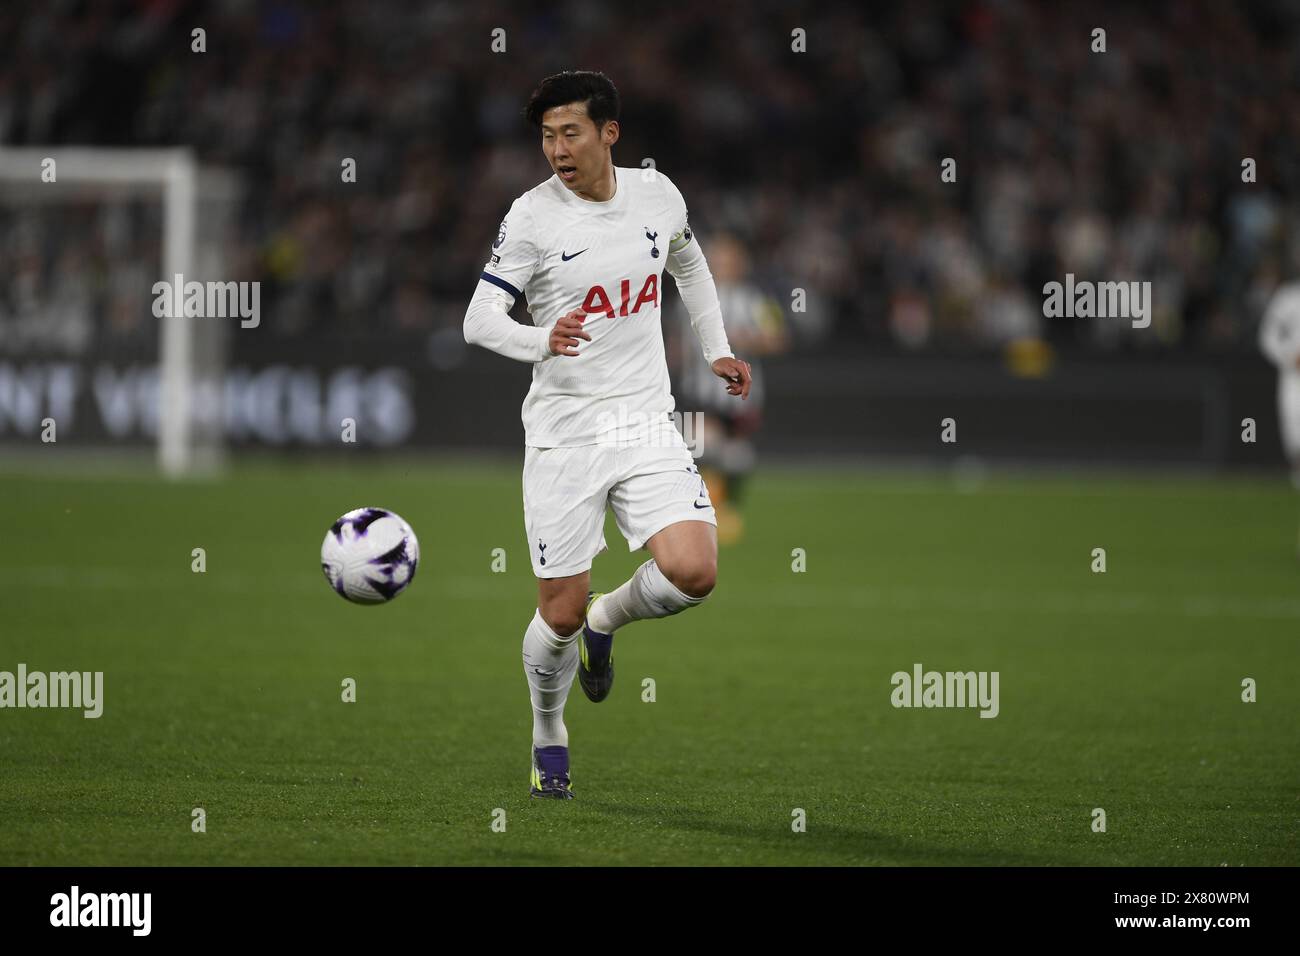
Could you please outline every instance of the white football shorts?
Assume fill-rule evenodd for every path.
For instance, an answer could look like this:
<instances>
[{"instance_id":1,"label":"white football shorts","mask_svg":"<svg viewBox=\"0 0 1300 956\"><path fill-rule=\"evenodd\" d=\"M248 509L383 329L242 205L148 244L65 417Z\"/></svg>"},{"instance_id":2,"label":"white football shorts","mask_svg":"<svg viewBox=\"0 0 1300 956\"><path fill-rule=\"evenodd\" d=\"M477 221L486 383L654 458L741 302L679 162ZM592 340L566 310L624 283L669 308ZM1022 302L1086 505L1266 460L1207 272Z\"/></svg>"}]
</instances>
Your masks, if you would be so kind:
<instances>
[{"instance_id":1,"label":"white football shorts","mask_svg":"<svg viewBox=\"0 0 1300 956\"><path fill-rule=\"evenodd\" d=\"M632 552L642 548L650 536L678 521L704 521L717 527L716 516L704 482L682 437L670 421L646 444L629 445L614 443L552 448L526 447L523 475L523 496L526 530L534 574L540 578L567 577L590 569L596 555L608 548L604 535L606 505L612 507L617 524Z\"/></svg>"}]
</instances>

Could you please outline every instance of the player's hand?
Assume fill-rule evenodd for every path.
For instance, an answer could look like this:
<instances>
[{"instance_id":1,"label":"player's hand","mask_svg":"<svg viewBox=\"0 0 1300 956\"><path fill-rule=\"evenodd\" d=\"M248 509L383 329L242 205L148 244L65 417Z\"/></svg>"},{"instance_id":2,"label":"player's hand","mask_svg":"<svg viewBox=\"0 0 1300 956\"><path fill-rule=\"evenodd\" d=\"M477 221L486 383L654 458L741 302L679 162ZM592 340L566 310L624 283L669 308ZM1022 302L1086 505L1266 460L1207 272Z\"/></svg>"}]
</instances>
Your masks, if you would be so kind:
<instances>
[{"instance_id":1,"label":"player's hand","mask_svg":"<svg viewBox=\"0 0 1300 956\"><path fill-rule=\"evenodd\" d=\"M579 354L577 350L580 339L591 341L591 336L581 328L587 314L578 308L561 317L552 328L548 343L551 355L566 355L575 356Z\"/></svg>"},{"instance_id":2,"label":"player's hand","mask_svg":"<svg viewBox=\"0 0 1300 956\"><path fill-rule=\"evenodd\" d=\"M742 399L747 399L752 381L751 368L748 362L730 357L725 357L714 361L711 367L714 373L727 381L726 391L733 396L738 394Z\"/></svg>"}]
</instances>

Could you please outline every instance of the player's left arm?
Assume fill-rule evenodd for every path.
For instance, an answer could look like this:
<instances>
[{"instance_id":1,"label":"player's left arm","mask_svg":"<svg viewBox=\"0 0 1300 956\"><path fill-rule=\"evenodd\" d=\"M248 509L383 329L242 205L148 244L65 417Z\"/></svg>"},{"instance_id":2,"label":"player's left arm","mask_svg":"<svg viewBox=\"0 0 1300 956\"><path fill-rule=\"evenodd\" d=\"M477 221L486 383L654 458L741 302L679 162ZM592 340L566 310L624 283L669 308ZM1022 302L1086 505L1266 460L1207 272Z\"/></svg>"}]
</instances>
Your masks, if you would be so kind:
<instances>
[{"instance_id":1,"label":"player's left arm","mask_svg":"<svg viewBox=\"0 0 1300 956\"><path fill-rule=\"evenodd\" d=\"M752 378L749 364L735 357L728 342L715 283L703 254L689 227L686 205L675 185L664 175L663 180L678 203L677 224L670 241L666 269L676 282L679 293L689 315L693 329L700 341L705 359L715 374L727 381L727 393L747 399Z\"/></svg>"}]
</instances>

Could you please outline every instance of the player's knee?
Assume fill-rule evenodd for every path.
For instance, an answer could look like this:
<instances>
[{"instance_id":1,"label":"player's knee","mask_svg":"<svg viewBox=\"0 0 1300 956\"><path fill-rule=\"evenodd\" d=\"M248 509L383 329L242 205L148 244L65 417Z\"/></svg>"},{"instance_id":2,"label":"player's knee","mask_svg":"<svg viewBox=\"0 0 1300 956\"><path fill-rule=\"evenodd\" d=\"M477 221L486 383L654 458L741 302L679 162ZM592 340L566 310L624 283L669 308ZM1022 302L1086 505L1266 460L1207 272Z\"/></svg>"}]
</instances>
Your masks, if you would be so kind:
<instances>
[{"instance_id":1,"label":"player's knee","mask_svg":"<svg viewBox=\"0 0 1300 956\"><path fill-rule=\"evenodd\" d=\"M557 602L549 602L547 606L540 609L543 620L554 633L561 637L569 636L575 632L582 626L585 607L580 604L575 605L570 602Z\"/></svg>"},{"instance_id":2,"label":"player's knee","mask_svg":"<svg viewBox=\"0 0 1300 956\"><path fill-rule=\"evenodd\" d=\"M697 559L681 562L664 573L673 585L689 597L704 598L712 591L716 583L717 564L715 560Z\"/></svg>"}]
</instances>

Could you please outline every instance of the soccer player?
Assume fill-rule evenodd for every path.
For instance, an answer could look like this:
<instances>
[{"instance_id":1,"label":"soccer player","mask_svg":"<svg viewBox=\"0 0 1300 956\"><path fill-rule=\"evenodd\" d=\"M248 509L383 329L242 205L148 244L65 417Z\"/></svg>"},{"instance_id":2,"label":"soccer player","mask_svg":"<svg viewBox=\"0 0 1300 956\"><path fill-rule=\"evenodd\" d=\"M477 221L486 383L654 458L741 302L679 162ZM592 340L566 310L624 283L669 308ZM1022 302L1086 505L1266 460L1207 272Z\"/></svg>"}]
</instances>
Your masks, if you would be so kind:
<instances>
[{"instance_id":1,"label":"soccer player","mask_svg":"<svg viewBox=\"0 0 1300 956\"><path fill-rule=\"evenodd\" d=\"M780 305L749 280L749 255L741 241L725 233L714 233L710 239L712 271L722 307L728 339L755 360L750 367L752 382L749 398L742 406L716 388L716 380L690 339L689 318L678 309L677 333L670 341L670 351L675 352L677 395L702 419L697 425L701 448L697 461L716 511L719 544L725 545L738 543L744 529L739 508L745 486L758 458L752 439L760 426L765 392L763 374L756 356L778 354L787 350L789 339Z\"/></svg>"},{"instance_id":2,"label":"soccer player","mask_svg":"<svg viewBox=\"0 0 1300 956\"><path fill-rule=\"evenodd\" d=\"M1292 281L1281 285L1275 292L1266 309L1259 329L1259 344L1265 355L1278 367L1278 410L1284 450L1291 465L1293 485L1300 491L1300 281Z\"/></svg>"},{"instance_id":3,"label":"soccer player","mask_svg":"<svg viewBox=\"0 0 1300 956\"><path fill-rule=\"evenodd\" d=\"M661 327L661 279L664 266L674 278L719 389L746 399L752 373L728 346L714 281L688 222L682 194L662 172L614 166L610 152L620 136L618 91L602 73L566 72L545 78L529 99L524 116L541 132L543 153L555 175L517 198L501 225L464 319L466 341L533 365L532 384L522 406L525 441L523 492L525 527L539 592L536 611L523 636L523 663L533 711L531 796L572 798L567 730L562 714L575 674L589 699L599 703L609 694L614 678L612 644L615 631L633 621L672 615L701 603L715 587L717 560L716 517L706 489L675 423ZM595 555L607 547L602 529L608 504L631 551L647 548L651 555L627 581L607 594L590 590L590 571ZM514 322L507 311L525 294L534 326Z\"/></svg>"}]
</instances>

